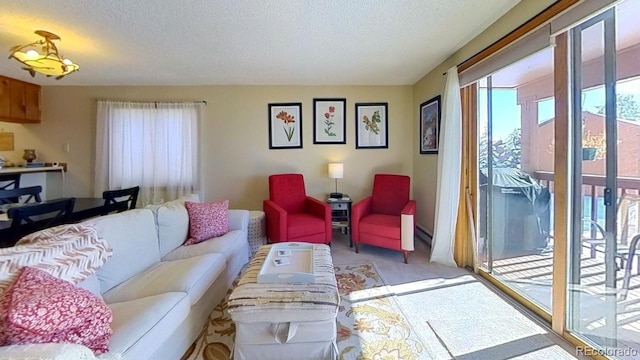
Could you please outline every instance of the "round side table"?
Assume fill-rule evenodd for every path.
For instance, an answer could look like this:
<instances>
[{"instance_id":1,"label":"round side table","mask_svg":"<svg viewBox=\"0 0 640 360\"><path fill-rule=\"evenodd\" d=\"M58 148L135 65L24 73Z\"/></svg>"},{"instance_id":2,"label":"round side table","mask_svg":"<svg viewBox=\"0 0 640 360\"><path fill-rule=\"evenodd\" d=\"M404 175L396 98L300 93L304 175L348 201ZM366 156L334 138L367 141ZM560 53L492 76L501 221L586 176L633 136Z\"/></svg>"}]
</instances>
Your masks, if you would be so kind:
<instances>
[{"instance_id":1,"label":"round side table","mask_svg":"<svg viewBox=\"0 0 640 360\"><path fill-rule=\"evenodd\" d=\"M259 247L267 243L266 230L266 221L265 212L257 210L255 211L250 211L250 219L248 229L248 239L252 255L253 256L257 251Z\"/></svg>"}]
</instances>

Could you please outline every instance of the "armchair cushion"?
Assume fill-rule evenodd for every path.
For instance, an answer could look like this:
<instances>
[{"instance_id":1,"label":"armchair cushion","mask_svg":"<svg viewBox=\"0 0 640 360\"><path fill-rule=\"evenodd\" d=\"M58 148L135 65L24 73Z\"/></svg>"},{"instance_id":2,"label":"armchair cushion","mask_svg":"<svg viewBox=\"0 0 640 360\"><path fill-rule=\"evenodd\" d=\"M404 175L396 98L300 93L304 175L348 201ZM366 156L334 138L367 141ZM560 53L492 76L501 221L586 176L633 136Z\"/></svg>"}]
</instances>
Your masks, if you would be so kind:
<instances>
[{"instance_id":1,"label":"armchair cushion","mask_svg":"<svg viewBox=\"0 0 640 360\"><path fill-rule=\"evenodd\" d=\"M273 175L269 177L269 185L270 199L276 203L288 213L301 213L306 212L306 195L303 176L300 174L283 174L279 175Z\"/></svg>"},{"instance_id":2,"label":"armchair cushion","mask_svg":"<svg viewBox=\"0 0 640 360\"><path fill-rule=\"evenodd\" d=\"M397 216L380 214L371 214L361 219L359 225L360 233L371 234L392 239L400 239L401 229L401 217Z\"/></svg>"},{"instance_id":3,"label":"armchair cushion","mask_svg":"<svg viewBox=\"0 0 640 360\"><path fill-rule=\"evenodd\" d=\"M319 234L326 232L325 226L326 224L323 218L317 217L310 214L301 213L299 214L290 214L287 226L288 238L293 239L300 238L304 236Z\"/></svg>"},{"instance_id":4,"label":"armchair cushion","mask_svg":"<svg viewBox=\"0 0 640 360\"><path fill-rule=\"evenodd\" d=\"M410 180L408 176L400 175L376 174L374 178L374 182L372 195L371 212L374 213L392 215L399 215L403 208L409 200L409 190Z\"/></svg>"}]
</instances>

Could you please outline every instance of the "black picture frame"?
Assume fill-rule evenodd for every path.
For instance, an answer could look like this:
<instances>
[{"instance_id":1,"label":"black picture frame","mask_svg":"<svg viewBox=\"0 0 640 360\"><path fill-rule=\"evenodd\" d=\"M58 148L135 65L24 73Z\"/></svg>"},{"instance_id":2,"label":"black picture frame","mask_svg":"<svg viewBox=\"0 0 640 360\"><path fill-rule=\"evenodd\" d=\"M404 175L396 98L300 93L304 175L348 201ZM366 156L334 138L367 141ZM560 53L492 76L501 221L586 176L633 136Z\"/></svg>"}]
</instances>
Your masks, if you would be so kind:
<instances>
[{"instance_id":1,"label":"black picture frame","mask_svg":"<svg viewBox=\"0 0 640 360\"><path fill-rule=\"evenodd\" d=\"M419 113L420 128L419 137L420 154L437 154L439 149L439 140L441 125L441 96L438 95L420 104Z\"/></svg>"},{"instance_id":2,"label":"black picture frame","mask_svg":"<svg viewBox=\"0 0 640 360\"><path fill-rule=\"evenodd\" d=\"M269 134L269 149L294 149L303 147L302 140L302 103L268 103Z\"/></svg>"},{"instance_id":3,"label":"black picture frame","mask_svg":"<svg viewBox=\"0 0 640 360\"><path fill-rule=\"evenodd\" d=\"M355 103L355 115L356 149L379 149L388 148L388 103L376 102L378 103Z\"/></svg>"},{"instance_id":4,"label":"black picture frame","mask_svg":"<svg viewBox=\"0 0 640 360\"><path fill-rule=\"evenodd\" d=\"M314 116L313 127L313 144L346 144L346 98L313 98L313 112Z\"/></svg>"}]
</instances>

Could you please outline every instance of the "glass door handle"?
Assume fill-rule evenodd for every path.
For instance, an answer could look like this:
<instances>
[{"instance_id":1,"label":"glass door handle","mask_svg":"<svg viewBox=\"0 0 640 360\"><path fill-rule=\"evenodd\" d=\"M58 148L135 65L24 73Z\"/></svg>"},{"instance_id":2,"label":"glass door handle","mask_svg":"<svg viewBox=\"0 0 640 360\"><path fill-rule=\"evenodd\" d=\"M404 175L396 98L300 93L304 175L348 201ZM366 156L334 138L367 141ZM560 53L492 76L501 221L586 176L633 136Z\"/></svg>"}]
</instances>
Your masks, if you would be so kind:
<instances>
[{"instance_id":1,"label":"glass door handle","mask_svg":"<svg viewBox=\"0 0 640 360\"><path fill-rule=\"evenodd\" d=\"M607 206L611 206L612 204L612 193L610 188L605 188L604 191L604 205Z\"/></svg>"}]
</instances>

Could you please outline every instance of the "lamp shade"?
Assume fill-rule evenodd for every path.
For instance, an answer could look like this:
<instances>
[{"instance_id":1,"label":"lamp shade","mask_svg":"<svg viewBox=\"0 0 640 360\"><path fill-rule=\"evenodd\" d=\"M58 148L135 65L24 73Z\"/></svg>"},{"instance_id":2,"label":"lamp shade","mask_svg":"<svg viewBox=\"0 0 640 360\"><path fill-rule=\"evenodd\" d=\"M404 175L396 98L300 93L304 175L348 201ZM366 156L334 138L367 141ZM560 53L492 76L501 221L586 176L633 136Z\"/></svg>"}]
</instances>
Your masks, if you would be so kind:
<instances>
[{"instance_id":1,"label":"lamp shade","mask_svg":"<svg viewBox=\"0 0 640 360\"><path fill-rule=\"evenodd\" d=\"M341 163L329 163L328 170L329 174L329 178L335 178L333 179L343 178L343 164Z\"/></svg>"}]
</instances>

